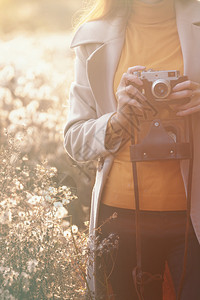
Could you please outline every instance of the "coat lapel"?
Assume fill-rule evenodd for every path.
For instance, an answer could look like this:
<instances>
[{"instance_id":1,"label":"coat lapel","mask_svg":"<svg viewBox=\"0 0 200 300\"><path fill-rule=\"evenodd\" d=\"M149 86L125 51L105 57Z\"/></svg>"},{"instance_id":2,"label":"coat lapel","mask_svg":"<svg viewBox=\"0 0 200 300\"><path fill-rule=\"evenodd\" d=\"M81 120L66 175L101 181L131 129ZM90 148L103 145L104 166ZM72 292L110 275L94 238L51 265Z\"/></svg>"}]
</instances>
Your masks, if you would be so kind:
<instances>
[{"instance_id":1,"label":"coat lapel","mask_svg":"<svg viewBox=\"0 0 200 300\"><path fill-rule=\"evenodd\" d=\"M182 49L184 64L184 72L191 80L195 81L200 82L200 2L194 1L190 1L184 4L180 1L176 1L176 13L177 27L179 35L181 45Z\"/></svg>"},{"instance_id":2,"label":"coat lapel","mask_svg":"<svg viewBox=\"0 0 200 300\"><path fill-rule=\"evenodd\" d=\"M77 32L72 42L71 46L72 48L77 46L84 45L88 46L90 50L87 52L91 53L87 59L87 73L90 85L91 88L97 103L97 112L99 116L103 114L116 111L116 101L115 96L113 90L113 84L114 76L121 53L125 37L126 21L123 16L117 16L116 18L109 20L100 20L89 22L80 27ZM92 54L91 51L91 45L93 49ZM90 33L88 36L88 32Z\"/></svg>"},{"instance_id":3,"label":"coat lapel","mask_svg":"<svg viewBox=\"0 0 200 300\"><path fill-rule=\"evenodd\" d=\"M98 107L100 114L103 114L116 111L116 107L117 105L113 90L113 84L115 72L120 56L123 45L124 40L124 36L122 36L117 39L102 45L91 57L88 61L88 78L94 95L97 101Z\"/></svg>"}]
</instances>

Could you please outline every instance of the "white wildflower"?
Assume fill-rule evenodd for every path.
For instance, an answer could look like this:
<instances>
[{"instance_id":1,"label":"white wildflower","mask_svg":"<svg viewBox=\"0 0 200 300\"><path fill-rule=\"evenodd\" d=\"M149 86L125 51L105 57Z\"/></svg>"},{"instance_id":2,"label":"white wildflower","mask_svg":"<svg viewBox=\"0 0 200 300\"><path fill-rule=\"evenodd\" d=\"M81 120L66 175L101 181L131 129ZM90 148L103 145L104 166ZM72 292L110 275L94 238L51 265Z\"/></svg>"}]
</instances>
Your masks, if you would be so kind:
<instances>
[{"instance_id":1,"label":"white wildflower","mask_svg":"<svg viewBox=\"0 0 200 300\"><path fill-rule=\"evenodd\" d=\"M22 76L20 76L17 80L17 84L20 85L25 85L26 81L26 78Z\"/></svg>"},{"instance_id":2,"label":"white wildflower","mask_svg":"<svg viewBox=\"0 0 200 300\"><path fill-rule=\"evenodd\" d=\"M71 236L71 231L69 230L65 230L63 233L64 237L67 239L69 239Z\"/></svg>"},{"instance_id":3,"label":"white wildflower","mask_svg":"<svg viewBox=\"0 0 200 300\"><path fill-rule=\"evenodd\" d=\"M54 207L59 208L59 207L63 207L63 204L60 202L54 202Z\"/></svg>"},{"instance_id":4,"label":"white wildflower","mask_svg":"<svg viewBox=\"0 0 200 300\"><path fill-rule=\"evenodd\" d=\"M11 198L9 198L8 201L10 206L16 206L17 205L17 201L15 199Z\"/></svg>"},{"instance_id":5,"label":"white wildflower","mask_svg":"<svg viewBox=\"0 0 200 300\"><path fill-rule=\"evenodd\" d=\"M51 194L56 194L56 188L52 187L49 187L48 190L50 193Z\"/></svg>"},{"instance_id":6,"label":"white wildflower","mask_svg":"<svg viewBox=\"0 0 200 300\"><path fill-rule=\"evenodd\" d=\"M89 221L85 221L84 224L87 228L89 225Z\"/></svg>"},{"instance_id":7,"label":"white wildflower","mask_svg":"<svg viewBox=\"0 0 200 300\"><path fill-rule=\"evenodd\" d=\"M57 173L57 169L55 167L51 167L50 170L50 175L49 173L50 177L56 176L54 175Z\"/></svg>"},{"instance_id":8,"label":"white wildflower","mask_svg":"<svg viewBox=\"0 0 200 300\"><path fill-rule=\"evenodd\" d=\"M9 210L5 211L4 211L0 213L0 223L3 224L7 224L11 222L12 220L12 212Z\"/></svg>"},{"instance_id":9,"label":"white wildflower","mask_svg":"<svg viewBox=\"0 0 200 300\"><path fill-rule=\"evenodd\" d=\"M7 88L5 88L1 87L0 90L0 100L1 102L4 101L4 103L9 104L11 104L13 100L12 94L10 90Z\"/></svg>"},{"instance_id":10,"label":"white wildflower","mask_svg":"<svg viewBox=\"0 0 200 300\"><path fill-rule=\"evenodd\" d=\"M37 108L38 110L39 105L38 101L32 101L27 105L26 110L27 108L27 112L32 112L30 113L36 112Z\"/></svg>"},{"instance_id":11,"label":"white wildflower","mask_svg":"<svg viewBox=\"0 0 200 300\"><path fill-rule=\"evenodd\" d=\"M32 223L29 221L24 221L24 225L27 226L28 226Z\"/></svg>"},{"instance_id":12,"label":"white wildflower","mask_svg":"<svg viewBox=\"0 0 200 300\"><path fill-rule=\"evenodd\" d=\"M58 208L55 215L56 218L61 219L67 216L68 215L68 211L63 207L58 207Z\"/></svg>"},{"instance_id":13,"label":"white wildflower","mask_svg":"<svg viewBox=\"0 0 200 300\"><path fill-rule=\"evenodd\" d=\"M66 228L70 226L70 222L65 220L65 221L62 222L62 226L65 228Z\"/></svg>"},{"instance_id":14,"label":"white wildflower","mask_svg":"<svg viewBox=\"0 0 200 300\"><path fill-rule=\"evenodd\" d=\"M52 197L49 195L47 195L44 197L46 201L51 202L52 201Z\"/></svg>"},{"instance_id":15,"label":"white wildflower","mask_svg":"<svg viewBox=\"0 0 200 300\"><path fill-rule=\"evenodd\" d=\"M26 198L29 199L32 197L32 194L28 192L26 192Z\"/></svg>"},{"instance_id":16,"label":"white wildflower","mask_svg":"<svg viewBox=\"0 0 200 300\"><path fill-rule=\"evenodd\" d=\"M68 189L67 186L63 186L61 187L63 191Z\"/></svg>"},{"instance_id":17,"label":"white wildflower","mask_svg":"<svg viewBox=\"0 0 200 300\"><path fill-rule=\"evenodd\" d=\"M78 227L76 225L72 225L71 229L73 234L76 234L78 231Z\"/></svg>"},{"instance_id":18,"label":"white wildflower","mask_svg":"<svg viewBox=\"0 0 200 300\"><path fill-rule=\"evenodd\" d=\"M13 79L15 75L15 71L13 67L14 66L8 65L6 66L1 70L0 75L0 80L1 84L5 84L8 83Z\"/></svg>"},{"instance_id":19,"label":"white wildflower","mask_svg":"<svg viewBox=\"0 0 200 300\"><path fill-rule=\"evenodd\" d=\"M65 205L69 204L71 202L67 199L62 199L62 204Z\"/></svg>"},{"instance_id":20,"label":"white wildflower","mask_svg":"<svg viewBox=\"0 0 200 300\"><path fill-rule=\"evenodd\" d=\"M27 262L27 269L29 272L30 273L35 273L37 269L36 268L38 264L38 261L34 259Z\"/></svg>"},{"instance_id":21,"label":"white wildflower","mask_svg":"<svg viewBox=\"0 0 200 300\"><path fill-rule=\"evenodd\" d=\"M42 198L43 197L39 196L35 195L36 196L32 196L28 201L29 204L35 205L41 202Z\"/></svg>"},{"instance_id":22,"label":"white wildflower","mask_svg":"<svg viewBox=\"0 0 200 300\"><path fill-rule=\"evenodd\" d=\"M18 213L19 217L21 218L25 217L26 213L25 215L25 212L21 211L19 212Z\"/></svg>"}]
</instances>

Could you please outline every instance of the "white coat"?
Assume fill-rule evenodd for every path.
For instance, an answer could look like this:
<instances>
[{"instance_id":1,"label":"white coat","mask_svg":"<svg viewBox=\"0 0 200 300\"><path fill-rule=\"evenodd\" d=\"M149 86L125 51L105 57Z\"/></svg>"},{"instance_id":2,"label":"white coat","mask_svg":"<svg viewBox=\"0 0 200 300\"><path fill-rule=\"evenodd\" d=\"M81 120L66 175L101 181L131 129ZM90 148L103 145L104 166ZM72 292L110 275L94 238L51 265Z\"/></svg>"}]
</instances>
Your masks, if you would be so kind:
<instances>
[{"instance_id":1,"label":"white coat","mask_svg":"<svg viewBox=\"0 0 200 300\"><path fill-rule=\"evenodd\" d=\"M118 16L114 19L98 20L86 23L80 27L76 33L70 47L75 48L76 55L75 70L75 81L71 84L70 99L70 110L67 124L65 130L65 147L70 156L74 159L78 161L99 160L95 184L93 189L91 206L90 223L90 233L94 234L94 229L97 225L100 200L103 188L114 158L114 154L120 146L120 141L113 151L106 150L104 142L107 123L110 117L116 110L117 105L115 96L113 92L113 80L124 42L126 24L122 17ZM200 83L200 2L193 0L184 4L178 0L176 0L176 11L177 27L183 55L184 67L184 72L189 79ZM192 222L198 239L200 243L200 113L194 113L193 118L194 152L194 162L192 186L191 215ZM182 162L182 174L186 186L188 171L188 166L187 162ZM95 281L93 275L90 281L90 288L94 291Z\"/></svg>"}]
</instances>

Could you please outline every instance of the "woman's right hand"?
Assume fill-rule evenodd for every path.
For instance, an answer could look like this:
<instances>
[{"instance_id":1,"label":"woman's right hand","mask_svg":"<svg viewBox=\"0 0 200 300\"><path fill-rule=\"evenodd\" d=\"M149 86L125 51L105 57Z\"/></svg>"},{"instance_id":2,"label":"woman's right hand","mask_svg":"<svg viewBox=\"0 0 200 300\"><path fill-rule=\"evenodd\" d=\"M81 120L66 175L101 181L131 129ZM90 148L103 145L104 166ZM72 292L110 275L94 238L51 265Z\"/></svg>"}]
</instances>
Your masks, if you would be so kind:
<instances>
[{"instance_id":1,"label":"woman's right hand","mask_svg":"<svg viewBox=\"0 0 200 300\"><path fill-rule=\"evenodd\" d=\"M135 108L140 111L143 111L143 107L142 102L147 101L146 97L142 94L136 86L137 85L142 87L143 83L136 75L132 74L137 71L144 71L146 67L142 66L133 66L135 67L130 67L127 72L128 73L124 73L122 77L116 93L116 95L118 103L117 107L117 111L113 116L111 120L112 122L112 127L115 131L119 130L120 126L121 128L125 128L128 126L129 120L130 111L130 107Z\"/></svg>"}]
</instances>

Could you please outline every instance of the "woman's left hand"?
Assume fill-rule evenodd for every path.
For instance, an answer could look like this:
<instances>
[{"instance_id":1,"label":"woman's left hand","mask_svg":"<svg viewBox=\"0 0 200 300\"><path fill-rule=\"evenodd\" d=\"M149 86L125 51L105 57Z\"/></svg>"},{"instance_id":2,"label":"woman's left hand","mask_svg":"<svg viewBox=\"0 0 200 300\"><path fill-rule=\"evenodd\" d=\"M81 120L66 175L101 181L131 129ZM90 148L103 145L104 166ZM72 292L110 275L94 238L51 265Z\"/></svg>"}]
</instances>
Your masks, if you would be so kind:
<instances>
[{"instance_id":1,"label":"woman's left hand","mask_svg":"<svg viewBox=\"0 0 200 300\"><path fill-rule=\"evenodd\" d=\"M200 111L200 84L189 80L179 83L172 89L172 93L170 95L170 99L180 99L180 103L181 103L181 99L189 97L191 99L187 104L181 105L175 105L175 107L174 107L177 111L177 116L184 116L192 114Z\"/></svg>"}]
</instances>

